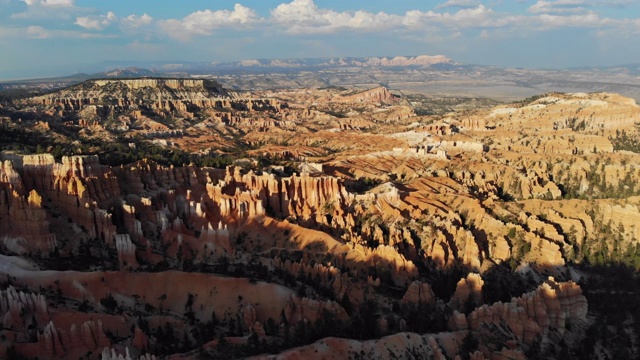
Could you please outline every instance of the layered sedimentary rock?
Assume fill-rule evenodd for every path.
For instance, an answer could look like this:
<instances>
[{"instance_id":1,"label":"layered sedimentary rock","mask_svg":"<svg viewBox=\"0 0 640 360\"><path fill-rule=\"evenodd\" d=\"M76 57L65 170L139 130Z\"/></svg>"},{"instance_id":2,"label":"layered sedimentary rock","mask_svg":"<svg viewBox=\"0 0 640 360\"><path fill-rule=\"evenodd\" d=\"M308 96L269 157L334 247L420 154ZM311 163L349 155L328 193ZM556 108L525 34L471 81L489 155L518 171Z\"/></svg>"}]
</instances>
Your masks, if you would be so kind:
<instances>
[{"instance_id":1,"label":"layered sedimentary rock","mask_svg":"<svg viewBox=\"0 0 640 360\"><path fill-rule=\"evenodd\" d=\"M420 336L416 334L401 333L370 341L362 342L346 339L328 338L307 346L291 350L279 355L259 357L278 359L317 358L363 356L374 359L395 358L417 358L434 359L455 358L460 355L462 340L467 334L467 320L470 331L476 331L484 324L506 325L519 340L531 343L536 336L546 333L550 328L564 332L566 320L584 321L587 311L586 301L579 287L574 283L558 283L550 279L533 292L525 294L507 304L498 303L491 306L485 305L472 312L465 320L463 315L456 312L454 319L461 318L461 323L452 323L463 330L453 328L454 332ZM497 359L501 358L522 359L526 358L521 351L505 348L494 351L485 350L472 354L472 359Z\"/></svg>"},{"instance_id":2,"label":"layered sedimentary rock","mask_svg":"<svg viewBox=\"0 0 640 360\"><path fill-rule=\"evenodd\" d=\"M234 109L242 111L253 111L276 110L283 108L283 104L273 99L246 99L233 92L229 92L212 80L194 79L160 79L143 78L141 79L116 79L92 80L58 92L29 99L28 103L42 105L66 112L91 110L95 116L107 117L142 109L154 111L158 114L175 112L182 113L190 117L207 109Z\"/></svg>"},{"instance_id":3,"label":"layered sedimentary rock","mask_svg":"<svg viewBox=\"0 0 640 360\"><path fill-rule=\"evenodd\" d=\"M423 304L432 306L436 304L435 303L436 298L430 286L426 283L422 283L418 281L414 281L414 282L410 284L404 296L403 297L402 301L406 303L410 303L419 305Z\"/></svg>"},{"instance_id":4,"label":"layered sedimentary rock","mask_svg":"<svg viewBox=\"0 0 640 360\"><path fill-rule=\"evenodd\" d=\"M457 338L465 337L463 333L422 336L411 333L398 333L381 339L361 342L354 340L335 338L327 338L313 344L303 347L290 350L278 355L266 355L253 358L254 359L310 359L345 358L361 356L371 359L406 358L437 359L446 359L446 351L441 348L450 349L455 346Z\"/></svg>"},{"instance_id":5,"label":"layered sedimentary rock","mask_svg":"<svg viewBox=\"0 0 640 360\"><path fill-rule=\"evenodd\" d=\"M589 325L586 302L579 286L565 280L590 276L588 264L576 270L574 263L634 259L639 234L638 157L632 150L638 106L614 95L555 94L520 104L508 104L489 110L452 113L442 117L416 116L409 105L383 88L348 94L338 89L263 92L264 97L242 98L201 81L145 80L106 80L80 85L74 94L61 92L30 100L42 120L22 122L31 131L45 131L59 139L76 130L79 142L100 137L118 127L126 152L147 151L153 142L153 152L175 151L177 160L165 159L169 166L147 160L107 167L95 156L52 157L61 149L41 147L38 155L1 154L0 175L0 272L8 287L0 295L3 334L14 347L0 347L0 358L12 351L27 357L76 358L91 352L91 358L145 358L197 353L215 358L242 357L280 347L283 358L346 357L521 358L541 340L541 351L547 355L564 345L575 350ZM218 169L180 163L206 161L210 164L234 163ZM106 96L114 91L121 95L109 101ZM550 274L558 279L539 283ZM312 344L287 351L294 344ZM64 118L79 115L78 121Z\"/></svg>"},{"instance_id":6,"label":"layered sedimentary rock","mask_svg":"<svg viewBox=\"0 0 640 360\"><path fill-rule=\"evenodd\" d=\"M17 291L13 286L9 286L7 289L0 292L0 316L2 316L2 322L5 327L14 328L26 328L29 320L29 315L39 323L47 323L50 318L45 296L41 294L27 293L21 291Z\"/></svg>"},{"instance_id":7,"label":"layered sedimentary rock","mask_svg":"<svg viewBox=\"0 0 640 360\"><path fill-rule=\"evenodd\" d=\"M369 90L350 95L346 95L334 100L335 101L343 102L352 104L363 103L393 104L399 102L399 99L389 92L387 88L383 87L379 87L374 89Z\"/></svg>"},{"instance_id":8,"label":"layered sedimentary rock","mask_svg":"<svg viewBox=\"0 0 640 360\"><path fill-rule=\"evenodd\" d=\"M344 358L363 356L369 359L387 359L391 358L408 359L435 359L460 358L459 352L461 344L467 332L456 332L422 336L411 333L400 333L374 340L361 342L354 340L335 338L327 338L310 345L293 349L277 355L264 355L250 358L253 359L311 359ZM505 348L490 354L484 354L479 351L469 354L471 359L477 360L488 359L508 359L523 360L527 358L522 351Z\"/></svg>"},{"instance_id":9,"label":"layered sedimentary rock","mask_svg":"<svg viewBox=\"0 0 640 360\"><path fill-rule=\"evenodd\" d=\"M573 282L559 283L552 278L538 287L536 291L525 294L520 298L514 299L509 303L498 303L491 305L484 305L471 312L467 317L468 329L477 330L484 324L507 325L517 339L531 344L537 336L545 333L551 328L561 332L565 331L565 326L568 319L585 320L587 312L587 302L580 287Z\"/></svg>"},{"instance_id":10,"label":"layered sedimentary rock","mask_svg":"<svg viewBox=\"0 0 640 360\"><path fill-rule=\"evenodd\" d=\"M112 348L105 347L100 354L100 360L130 360L134 359L141 360L155 360L158 358L155 356L147 353L142 355L138 357L133 357L131 356L129 348L125 348L124 353L116 350Z\"/></svg>"},{"instance_id":11,"label":"layered sedimentary rock","mask_svg":"<svg viewBox=\"0 0 640 360\"><path fill-rule=\"evenodd\" d=\"M450 304L453 308L463 311L467 307L477 307L483 303L482 287L484 283L480 274L471 273L465 278L460 280L457 284L455 292L452 297Z\"/></svg>"}]
</instances>

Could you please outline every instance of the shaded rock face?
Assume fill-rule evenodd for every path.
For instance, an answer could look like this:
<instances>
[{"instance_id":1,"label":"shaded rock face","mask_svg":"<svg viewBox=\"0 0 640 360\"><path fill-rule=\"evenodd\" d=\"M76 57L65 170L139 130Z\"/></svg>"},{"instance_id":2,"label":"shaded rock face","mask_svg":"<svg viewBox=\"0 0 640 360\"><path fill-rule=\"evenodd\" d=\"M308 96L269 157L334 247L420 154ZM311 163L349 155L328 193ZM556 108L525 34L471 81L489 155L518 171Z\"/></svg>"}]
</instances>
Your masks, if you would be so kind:
<instances>
[{"instance_id":1,"label":"shaded rock face","mask_svg":"<svg viewBox=\"0 0 640 360\"><path fill-rule=\"evenodd\" d=\"M451 307L458 310L463 311L467 308L474 308L483 304L482 286L484 282L480 274L474 273L470 273L467 277L462 279L458 282L454 293L450 302Z\"/></svg>"},{"instance_id":2,"label":"shaded rock face","mask_svg":"<svg viewBox=\"0 0 640 360\"><path fill-rule=\"evenodd\" d=\"M26 352L36 351L32 354L38 354L52 358L60 358L77 356L76 354L93 352L111 345L110 341L106 336L103 330L101 320L95 321L90 320L83 323L78 327L74 323L68 331L56 327L53 322L49 322L44 328L43 332L38 334L38 339L37 346L24 346Z\"/></svg>"},{"instance_id":3,"label":"shaded rock face","mask_svg":"<svg viewBox=\"0 0 640 360\"><path fill-rule=\"evenodd\" d=\"M10 285L7 289L0 292L0 315L2 318L2 323L7 327L19 329L20 328L25 329L32 320L42 323L47 323L50 319L48 307L44 296L32 293L25 293L17 290Z\"/></svg>"},{"instance_id":4,"label":"shaded rock face","mask_svg":"<svg viewBox=\"0 0 640 360\"><path fill-rule=\"evenodd\" d=\"M344 358L363 355L373 359L382 359L394 357L435 359L456 358L460 355L462 341L470 331L474 332L487 325L506 326L517 340L530 344L537 337L545 334L552 329L561 333L566 331L566 321L585 322L587 313L587 303L579 286L572 282L557 282L552 277L536 290L514 299L509 303L498 303L479 307L466 317L456 311L450 324L452 332L435 335L421 335L406 333L401 333L369 341L362 341L334 338L327 338L310 345L290 350L279 355L255 357L258 359L295 359L299 358L320 359L335 357ZM470 354L472 359L526 359L522 351L504 348L496 351L486 349ZM414 283L409 289L415 288L420 284Z\"/></svg>"},{"instance_id":5,"label":"shaded rock face","mask_svg":"<svg viewBox=\"0 0 640 360\"><path fill-rule=\"evenodd\" d=\"M558 283L551 278L538 287L536 291L524 294L521 298L514 299L509 303L499 303L481 306L468 315L466 324L454 324L454 330L459 327L477 330L485 324L504 325L508 326L518 340L531 344L539 335L545 334L551 328L564 333L567 320L585 320L588 308L587 301L578 285L572 282Z\"/></svg>"},{"instance_id":6,"label":"shaded rock face","mask_svg":"<svg viewBox=\"0 0 640 360\"><path fill-rule=\"evenodd\" d=\"M407 291L403 297L402 301L406 303L419 304L425 304L430 306L434 306L436 298L429 284L418 282L420 281L415 281L409 285Z\"/></svg>"},{"instance_id":7,"label":"shaded rock face","mask_svg":"<svg viewBox=\"0 0 640 360\"><path fill-rule=\"evenodd\" d=\"M429 359L445 359L446 357L441 348L442 344L454 343L461 334L447 334L424 337L411 333L399 333L377 340L363 341L335 338L327 338L313 344L304 347L293 349L278 355L266 355L253 358L254 359L312 359L345 358L361 356L371 359L410 358L405 354L412 354L412 358Z\"/></svg>"}]
</instances>

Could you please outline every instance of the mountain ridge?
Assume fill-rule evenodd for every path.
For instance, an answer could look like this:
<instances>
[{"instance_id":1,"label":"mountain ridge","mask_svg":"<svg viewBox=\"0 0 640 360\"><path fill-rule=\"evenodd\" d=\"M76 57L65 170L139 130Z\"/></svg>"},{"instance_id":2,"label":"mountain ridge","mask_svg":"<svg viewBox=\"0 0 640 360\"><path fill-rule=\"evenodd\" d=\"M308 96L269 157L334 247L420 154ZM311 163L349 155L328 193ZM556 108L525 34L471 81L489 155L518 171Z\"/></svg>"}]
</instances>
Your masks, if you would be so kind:
<instances>
[{"instance_id":1,"label":"mountain ridge","mask_svg":"<svg viewBox=\"0 0 640 360\"><path fill-rule=\"evenodd\" d=\"M489 98L496 100L509 101L551 91L578 92L615 92L640 100L640 72L634 64L605 67L580 68L563 70L511 68L460 63L442 55L420 55L416 56L376 57L340 57L285 59L265 59L219 62L163 62L131 63L125 62L105 63L106 71L89 74L81 73L65 77L6 82L0 82L0 95L8 93L10 97L17 94L35 95L94 78L178 77L205 78L218 81L227 88L237 91L251 89L257 90L295 88L321 88L336 86L363 89L382 85L389 88L407 93L431 94L441 96L455 96L459 95Z\"/></svg>"}]
</instances>

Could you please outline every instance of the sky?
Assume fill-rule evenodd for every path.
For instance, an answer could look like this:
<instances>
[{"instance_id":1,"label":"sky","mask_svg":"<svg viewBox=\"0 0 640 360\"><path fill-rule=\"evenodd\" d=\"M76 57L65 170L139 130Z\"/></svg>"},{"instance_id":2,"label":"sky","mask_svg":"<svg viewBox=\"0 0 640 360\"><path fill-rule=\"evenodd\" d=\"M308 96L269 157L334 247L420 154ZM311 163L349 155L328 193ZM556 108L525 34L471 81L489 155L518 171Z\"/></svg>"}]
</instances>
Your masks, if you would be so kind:
<instances>
[{"instance_id":1,"label":"sky","mask_svg":"<svg viewBox=\"0 0 640 360\"><path fill-rule=\"evenodd\" d=\"M640 63L640 0L277 0L174 0L0 0L0 79L62 75L101 69L106 62L213 62L252 59L436 55L445 55L460 63L532 68L559 68Z\"/></svg>"}]
</instances>

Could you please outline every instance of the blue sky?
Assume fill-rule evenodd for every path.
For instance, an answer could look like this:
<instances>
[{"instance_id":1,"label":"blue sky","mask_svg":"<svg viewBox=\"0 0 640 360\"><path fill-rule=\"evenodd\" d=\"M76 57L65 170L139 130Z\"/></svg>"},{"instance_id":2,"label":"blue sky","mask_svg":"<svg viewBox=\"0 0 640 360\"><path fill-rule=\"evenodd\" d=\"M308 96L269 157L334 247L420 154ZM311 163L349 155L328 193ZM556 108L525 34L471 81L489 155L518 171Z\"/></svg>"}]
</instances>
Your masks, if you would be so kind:
<instances>
[{"instance_id":1,"label":"blue sky","mask_svg":"<svg viewBox=\"0 0 640 360\"><path fill-rule=\"evenodd\" d=\"M176 1L146 0L0 0L0 78L59 75L99 68L104 61L218 61L266 58L349 56L446 55L459 62L503 66L553 68L640 63L640 0L442 0L438 1L398 0L263 0L225 1L184 0Z\"/></svg>"}]
</instances>

